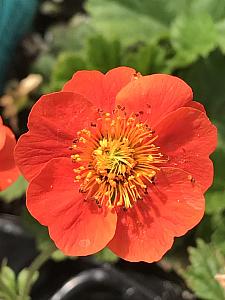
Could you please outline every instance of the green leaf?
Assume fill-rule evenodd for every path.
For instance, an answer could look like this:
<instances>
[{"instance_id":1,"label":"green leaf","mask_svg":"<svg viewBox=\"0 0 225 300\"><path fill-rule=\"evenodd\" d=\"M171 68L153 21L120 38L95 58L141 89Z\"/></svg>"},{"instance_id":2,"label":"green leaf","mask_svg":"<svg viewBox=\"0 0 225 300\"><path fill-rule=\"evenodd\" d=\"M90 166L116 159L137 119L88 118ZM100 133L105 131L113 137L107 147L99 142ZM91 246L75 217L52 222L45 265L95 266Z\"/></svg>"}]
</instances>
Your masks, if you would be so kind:
<instances>
[{"instance_id":1,"label":"green leaf","mask_svg":"<svg viewBox=\"0 0 225 300\"><path fill-rule=\"evenodd\" d=\"M225 300L225 295L224 291L215 279L215 275L220 272L224 273L224 267L225 259L220 252L209 244L207 244L202 240L198 239L197 242L197 248L192 248L194 247L189 248L190 260L191 264L188 268L186 272L184 272L184 276L189 286L196 294L196 295L202 299L211 300Z\"/></svg>"},{"instance_id":2,"label":"green leaf","mask_svg":"<svg viewBox=\"0 0 225 300\"><path fill-rule=\"evenodd\" d=\"M9 297L11 296L8 296L5 292L0 290L0 299L3 300L13 300ZM0 287L1 289L1 284Z\"/></svg>"},{"instance_id":3,"label":"green leaf","mask_svg":"<svg viewBox=\"0 0 225 300\"><path fill-rule=\"evenodd\" d=\"M107 72L109 70L113 68L121 65L121 51L120 42L118 41L114 41L110 42L106 40L101 36L100 35L96 35L89 39L87 46L87 55L88 67L91 69L97 69L103 72Z\"/></svg>"},{"instance_id":4,"label":"green leaf","mask_svg":"<svg viewBox=\"0 0 225 300\"><path fill-rule=\"evenodd\" d=\"M213 217L214 226L215 230L211 237L211 242L213 246L217 249L225 256L225 238L224 240L225 232L225 217L224 213L222 214L215 215L214 219Z\"/></svg>"},{"instance_id":5,"label":"green leaf","mask_svg":"<svg viewBox=\"0 0 225 300\"><path fill-rule=\"evenodd\" d=\"M49 52L53 55L57 56L61 52L67 51L76 53L77 54L82 51L85 44L88 38L95 32L92 26L90 26L89 18L85 16L80 15L76 15L70 22L69 24L63 25L62 24L58 25L58 24L54 26L49 28L49 30L47 34L50 38L47 39L48 46L49 48Z\"/></svg>"},{"instance_id":6,"label":"green leaf","mask_svg":"<svg viewBox=\"0 0 225 300\"><path fill-rule=\"evenodd\" d=\"M141 74L146 75L152 73L168 73L172 72L168 69L166 59L166 50L162 47L157 44L151 44L147 45L141 45L137 47L134 47L134 49L128 49L124 54L122 60L122 65L124 65L132 67L141 73Z\"/></svg>"},{"instance_id":7,"label":"green leaf","mask_svg":"<svg viewBox=\"0 0 225 300\"><path fill-rule=\"evenodd\" d=\"M225 18L225 1L223 0L192 0L191 3L191 10L194 15L194 13L197 14L206 13L210 15L214 21L219 21Z\"/></svg>"},{"instance_id":8,"label":"green leaf","mask_svg":"<svg viewBox=\"0 0 225 300\"><path fill-rule=\"evenodd\" d=\"M211 190L213 191L209 191L206 195L206 212L209 214L213 214L218 213L224 210L225 209L225 205L224 201L225 197L225 191L217 191Z\"/></svg>"},{"instance_id":9,"label":"green leaf","mask_svg":"<svg viewBox=\"0 0 225 300\"><path fill-rule=\"evenodd\" d=\"M6 266L2 266L1 271L0 277L0 281L9 288L12 290L10 291L15 291L16 289L16 284L15 279L16 279L14 271L9 267L5 265Z\"/></svg>"},{"instance_id":10,"label":"green leaf","mask_svg":"<svg viewBox=\"0 0 225 300\"><path fill-rule=\"evenodd\" d=\"M212 49L216 47L216 35L217 31L214 24L225 19L225 2L222 0L176 0L172 1L160 0L110 0L106 1L102 0L89 0L86 4L86 9L91 16L91 23L96 30L109 40L119 39L123 46L134 44L140 41L144 41L148 43L154 40L158 40L163 37L167 37L172 24L172 35L173 43L179 50L179 57L177 57L177 63L182 64L182 58L185 57L185 65L194 60L199 55L206 56ZM186 52L182 56L182 50ZM176 22L173 21L177 18Z\"/></svg>"},{"instance_id":11,"label":"green leaf","mask_svg":"<svg viewBox=\"0 0 225 300\"><path fill-rule=\"evenodd\" d=\"M104 248L104 249L94 255L97 261L104 262L108 262L113 263L117 262L119 258L109 249L108 248Z\"/></svg>"},{"instance_id":12,"label":"green leaf","mask_svg":"<svg viewBox=\"0 0 225 300\"><path fill-rule=\"evenodd\" d=\"M186 15L179 16L173 24L171 30L170 38L172 46L176 53L174 58L171 61L172 66L182 67L194 62L200 57L206 57L212 50L216 48L217 44L217 31L212 19L210 15L206 14L202 14L192 15L184 14Z\"/></svg>"},{"instance_id":13,"label":"green leaf","mask_svg":"<svg viewBox=\"0 0 225 300\"><path fill-rule=\"evenodd\" d=\"M217 24L216 23L216 27L218 32L218 44L223 54L225 54L225 20L223 20Z\"/></svg>"},{"instance_id":14,"label":"green leaf","mask_svg":"<svg viewBox=\"0 0 225 300\"><path fill-rule=\"evenodd\" d=\"M23 176L19 176L18 180L14 183L8 188L5 191L1 192L0 193L0 198L2 198L5 202L9 203L21 197L25 192L28 184L26 180L25 180Z\"/></svg>"},{"instance_id":15,"label":"green leaf","mask_svg":"<svg viewBox=\"0 0 225 300\"><path fill-rule=\"evenodd\" d=\"M165 35L168 31L166 24L174 13L168 14L168 1L153 1L146 0L142 1L130 0L110 0L106 1L102 0L89 0L86 5L86 9L92 18L91 21L95 29L106 38L110 40L115 40L119 39L125 46L140 41L149 41L157 39ZM179 1L175 2L179 4Z\"/></svg>"},{"instance_id":16,"label":"green leaf","mask_svg":"<svg viewBox=\"0 0 225 300\"><path fill-rule=\"evenodd\" d=\"M194 98L198 101L202 102L206 106L207 112L211 118L217 120L215 121L221 120L224 125L224 110L225 104L224 89L225 67L225 57L219 51L215 51L206 59L200 59L195 63L189 67L182 71L178 72L178 76L182 78L192 87L194 94Z\"/></svg>"},{"instance_id":17,"label":"green leaf","mask_svg":"<svg viewBox=\"0 0 225 300\"><path fill-rule=\"evenodd\" d=\"M28 277L30 274L29 270L26 268L25 268L21 270L18 275L17 280L17 284L18 294L21 295L22 295L22 294L24 290L24 288L26 284ZM39 272L37 271L33 274L32 279L32 284L34 284L37 280L39 276ZM26 298L28 299L22 299L24 300L28 300L31 298Z\"/></svg>"},{"instance_id":18,"label":"green leaf","mask_svg":"<svg viewBox=\"0 0 225 300\"><path fill-rule=\"evenodd\" d=\"M1 300L15 300L17 295L16 290L16 277L14 272L11 268L6 265L4 260L0 269L0 294Z\"/></svg>"}]
</instances>

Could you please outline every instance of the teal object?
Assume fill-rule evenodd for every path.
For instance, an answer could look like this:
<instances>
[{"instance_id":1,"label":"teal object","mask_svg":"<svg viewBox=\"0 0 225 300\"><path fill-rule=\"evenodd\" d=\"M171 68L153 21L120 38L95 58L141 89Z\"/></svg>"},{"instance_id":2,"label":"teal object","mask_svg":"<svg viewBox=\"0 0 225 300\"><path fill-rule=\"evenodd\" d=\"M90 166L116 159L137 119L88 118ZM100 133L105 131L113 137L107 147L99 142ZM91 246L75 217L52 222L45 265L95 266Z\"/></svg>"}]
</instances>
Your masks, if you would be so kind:
<instances>
[{"instance_id":1,"label":"teal object","mask_svg":"<svg viewBox=\"0 0 225 300\"><path fill-rule=\"evenodd\" d=\"M0 94L2 93L7 73L8 67L13 56L15 50L18 43L24 35L30 28L32 24L32 21L38 6L38 0L0 0Z\"/></svg>"}]
</instances>

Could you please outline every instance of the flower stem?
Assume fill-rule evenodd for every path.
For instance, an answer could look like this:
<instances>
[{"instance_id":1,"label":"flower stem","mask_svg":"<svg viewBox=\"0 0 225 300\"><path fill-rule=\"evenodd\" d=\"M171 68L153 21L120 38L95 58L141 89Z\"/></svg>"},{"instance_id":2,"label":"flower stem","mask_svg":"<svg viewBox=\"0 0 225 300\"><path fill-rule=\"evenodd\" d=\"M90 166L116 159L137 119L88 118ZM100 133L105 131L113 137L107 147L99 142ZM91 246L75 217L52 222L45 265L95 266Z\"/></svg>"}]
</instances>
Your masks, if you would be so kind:
<instances>
[{"instance_id":1,"label":"flower stem","mask_svg":"<svg viewBox=\"0 0 225 300\"><path fill-rule=\"evenodd\" d=\"M51 244L51 245L42 251L33 261L28 269L28 273L27 280L24 286L24 288L19 299L20 300L22 300L27 299L30 294L33 282L33 277L36 271L38 271L43 264L50 258L53 253L57 250L54 244Z\"/></svg>"}]
</instances>

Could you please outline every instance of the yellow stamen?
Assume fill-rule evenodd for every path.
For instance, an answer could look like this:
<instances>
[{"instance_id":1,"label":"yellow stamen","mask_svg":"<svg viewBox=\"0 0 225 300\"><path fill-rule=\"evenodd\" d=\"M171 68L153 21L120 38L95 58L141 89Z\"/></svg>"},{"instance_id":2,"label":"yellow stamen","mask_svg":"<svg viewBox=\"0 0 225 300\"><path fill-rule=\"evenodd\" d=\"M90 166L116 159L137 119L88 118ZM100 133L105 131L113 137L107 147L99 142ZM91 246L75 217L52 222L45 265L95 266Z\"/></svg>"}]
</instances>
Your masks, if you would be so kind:
<instances>
[{"instance_id":1,"label":"yellow stamen","mask_svg":"<svg viewBox=\"0 0 225 300\"><path fill-rule=\"evenodd\" d=\"M84 129L78 132L74 144L70 149L78 153L71 155L72 161L81 164L73 170L77 174L75 177L75 182L80 182L80 191L86 194L85 199L93 199L99 206L106 205L109 207L115 207L122 206L127 209L130 208L147 193L147 187L153 183L155 175L160 169L160 165L167 161L154 143L157 138L147 125L141 122L133 115L127 117L123 108L117 108L113 114L107 113L101 113L94 126L90 123L90 129Z\"/></svg>"}]
</instances>

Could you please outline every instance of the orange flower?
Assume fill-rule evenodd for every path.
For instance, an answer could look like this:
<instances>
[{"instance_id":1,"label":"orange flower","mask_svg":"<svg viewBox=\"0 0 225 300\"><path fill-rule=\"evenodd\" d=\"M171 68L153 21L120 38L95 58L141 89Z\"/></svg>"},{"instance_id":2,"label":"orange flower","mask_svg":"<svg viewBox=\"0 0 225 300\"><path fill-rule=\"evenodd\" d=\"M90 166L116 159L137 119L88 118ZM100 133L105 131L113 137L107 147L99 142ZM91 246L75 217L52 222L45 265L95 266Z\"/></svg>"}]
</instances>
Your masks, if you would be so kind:
<instances>
[{"instance_id":1,"label":"orange flower","mask_svg":"<svg viewBox=\"0 0 225 300\"><path fill-rule=\"evenodd\" d=\"M204 193L212 183L213 175L213 165L208 155L215 149L217 137L216 130L207 117L202 104L192 101L192 89L179 78L167 75L157 74L143 77L130 68L120 67L110 71L105 75L97 71L78 71L64 87L62 91L44 96L35 104L30 114L28 123L29 131L21 137L16 148L16 160L23 174L30 182L27 194L27 205L30 212L41 224L48 226L50 235L60 249L66 254L79 256L92 254L107 246L120 257L130 261L157 261L172 246L174 238L183 235L200 221L204 213Z\"/></svg>"},{"instance_id":2,"label":"orange flower","mask_svg":"<svg viewBox=\"0 0 225 300\"><path fill-rule=\"evenodd\" d=\"M0 116L0 191L4 190L5 189L13 183L17 179L19 175L19 171L15 165L13 154L14 149L16 142L15 137L11 130L7 127L3 125L2 119Z\"/></svg>"}]
</instances>

